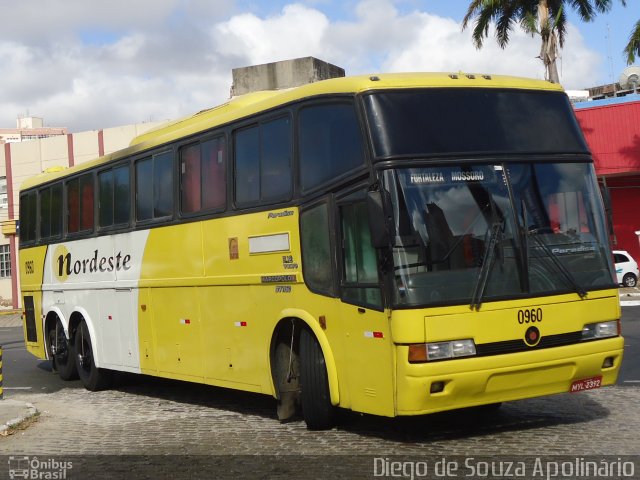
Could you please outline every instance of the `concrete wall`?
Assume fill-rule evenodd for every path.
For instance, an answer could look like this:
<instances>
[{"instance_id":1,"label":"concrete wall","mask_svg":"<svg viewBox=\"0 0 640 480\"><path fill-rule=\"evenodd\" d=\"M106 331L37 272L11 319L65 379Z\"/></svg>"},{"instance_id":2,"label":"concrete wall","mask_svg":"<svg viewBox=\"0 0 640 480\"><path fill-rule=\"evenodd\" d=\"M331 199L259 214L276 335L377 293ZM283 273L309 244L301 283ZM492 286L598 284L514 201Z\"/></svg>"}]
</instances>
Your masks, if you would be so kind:
<instances>
[{"instance_id":1,"label":"concrete wall","mask_svg":"<svg viewBox=\"0 0 640 480\"><path fill-rule=\"evenodd\" d=\"M238 68L232 70L233 81L232 96L235 96L257 91L286 89L332 78L345 77L344 69L312 57L305 57L296 59L246 67Z\"/></svg>"}]
</instances>

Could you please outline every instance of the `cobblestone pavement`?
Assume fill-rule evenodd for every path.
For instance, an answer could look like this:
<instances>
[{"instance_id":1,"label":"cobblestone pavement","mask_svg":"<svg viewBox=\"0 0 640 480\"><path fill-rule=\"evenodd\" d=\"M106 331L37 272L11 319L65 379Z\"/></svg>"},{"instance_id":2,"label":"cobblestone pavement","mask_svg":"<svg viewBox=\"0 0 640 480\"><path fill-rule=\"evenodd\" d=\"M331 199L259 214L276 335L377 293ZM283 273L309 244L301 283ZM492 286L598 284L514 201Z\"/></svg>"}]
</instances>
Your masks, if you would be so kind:
<instances>
[{"instance_id":1,"label":"cobblestone pavement","mask_svg":"<svg viewBox=\"0 0 640 480\"><path fill-rule=\"evenodd\" d=\"M333 455L585 455L637 455L640 450L640 387L612 387L576 394L566 394L508 403L495 413L476 409L420 417L391 419L343 413L339 427L330 431L308 432L302 419L281 425L275 417L275 401L269 397L198 385L144 377L131 377L115 390L99 392L65 388L54 393L12 394L11 398L33 402L41 413L36 423L25 430L0 439L0 453L7 455L67 455L71 454L138 455L204 454Z\"/></svg>"}]
</instances>

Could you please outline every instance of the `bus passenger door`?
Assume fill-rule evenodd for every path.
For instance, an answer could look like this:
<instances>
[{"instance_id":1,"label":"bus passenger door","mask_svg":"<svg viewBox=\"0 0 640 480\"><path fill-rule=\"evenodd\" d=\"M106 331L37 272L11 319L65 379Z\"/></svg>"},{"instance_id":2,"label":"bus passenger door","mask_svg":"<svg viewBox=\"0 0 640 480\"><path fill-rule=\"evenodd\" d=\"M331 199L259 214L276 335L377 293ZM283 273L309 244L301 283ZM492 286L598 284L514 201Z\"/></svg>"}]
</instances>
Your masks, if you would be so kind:
<instances>
[{"instance_id":1,"label":"bus passenger door","mask_svg":"<svg viewBox=\"0 0 640 480\"><path fill-rule=\"evenodd\" d=\"M371 242L364 191L338 202L339 234L341 263L341 318L345 325L346 336L347 366L349 378L349 389L353 409L379 415L394 416L393 361L388 314L383 309L382 294L377 264L377 254Z\"/></svg>"}]
</instances>

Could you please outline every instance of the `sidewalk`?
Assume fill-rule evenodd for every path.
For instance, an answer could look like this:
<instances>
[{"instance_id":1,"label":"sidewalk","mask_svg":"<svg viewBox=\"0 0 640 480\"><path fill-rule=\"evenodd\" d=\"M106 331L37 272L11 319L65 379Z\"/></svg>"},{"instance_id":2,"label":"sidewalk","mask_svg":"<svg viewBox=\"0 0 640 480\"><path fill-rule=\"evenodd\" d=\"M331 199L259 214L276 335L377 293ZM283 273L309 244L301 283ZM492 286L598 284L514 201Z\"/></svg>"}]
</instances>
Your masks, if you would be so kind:
<instances>
[{"instance_id":1,"label":"sidewalk","mask_svg":"<svg viewBox=\"0 0 640 480\"><path fill-rule=\"evenodd\" d=\"M0 327L18 327L22 326L22 312L19 310L0 310Z\"/></svg>"},{"instance_id":2,"label":"sidewalk","mask_svg":"<svg viewBox=\"0 0 640 480\"><path fill-rule=\"evenodd\" d=\"M6 435L6 432L12 427L37 414L36 408L31 404L26 402L5 398L0 401L0 436ZM22 327L21 311L17 310L0 310L0 327Z\"/></svg>"},{"instance_id":3,"label":"sidewalk","mask_svg":"<svg viewBox=\"0 0 640 480\"><path fill-rule=\"evenodd\" d=\"M2 399L0 402L0 436L4 436L10 428L17 425L31 417L35 416L37 412L36 408L31 404L23 401L8 399Z\"/></svg>"}]
</instances>

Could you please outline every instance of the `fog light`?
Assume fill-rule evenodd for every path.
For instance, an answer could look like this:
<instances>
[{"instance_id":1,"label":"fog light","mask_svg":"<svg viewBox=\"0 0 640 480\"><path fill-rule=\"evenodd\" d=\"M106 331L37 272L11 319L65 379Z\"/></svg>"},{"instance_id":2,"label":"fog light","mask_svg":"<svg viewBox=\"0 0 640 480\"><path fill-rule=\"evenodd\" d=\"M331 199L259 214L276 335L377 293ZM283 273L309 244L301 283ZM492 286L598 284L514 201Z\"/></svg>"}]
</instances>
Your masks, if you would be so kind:
<instances>
[{"instance_id":1,"label":"fog light","mask_svg":"<svg viewBox=\"0 0 640 480\"><path fill-rule=\"evenodd\" d=\"M614 358L612 357L606 357L602 365L602 368L609 368L613 367L614 363Z\"/></svg>"},{"instance_id":2,"label":"fog light","mask_svg":"<svg viewBox=\"0 0 640 480\"><path fill-rule=\"evenodd\" d=\"M433 382L430 387L430 392L431 394L443 392L445 384L442 380L437 382Z\"/></svg>"}]
</instances>

